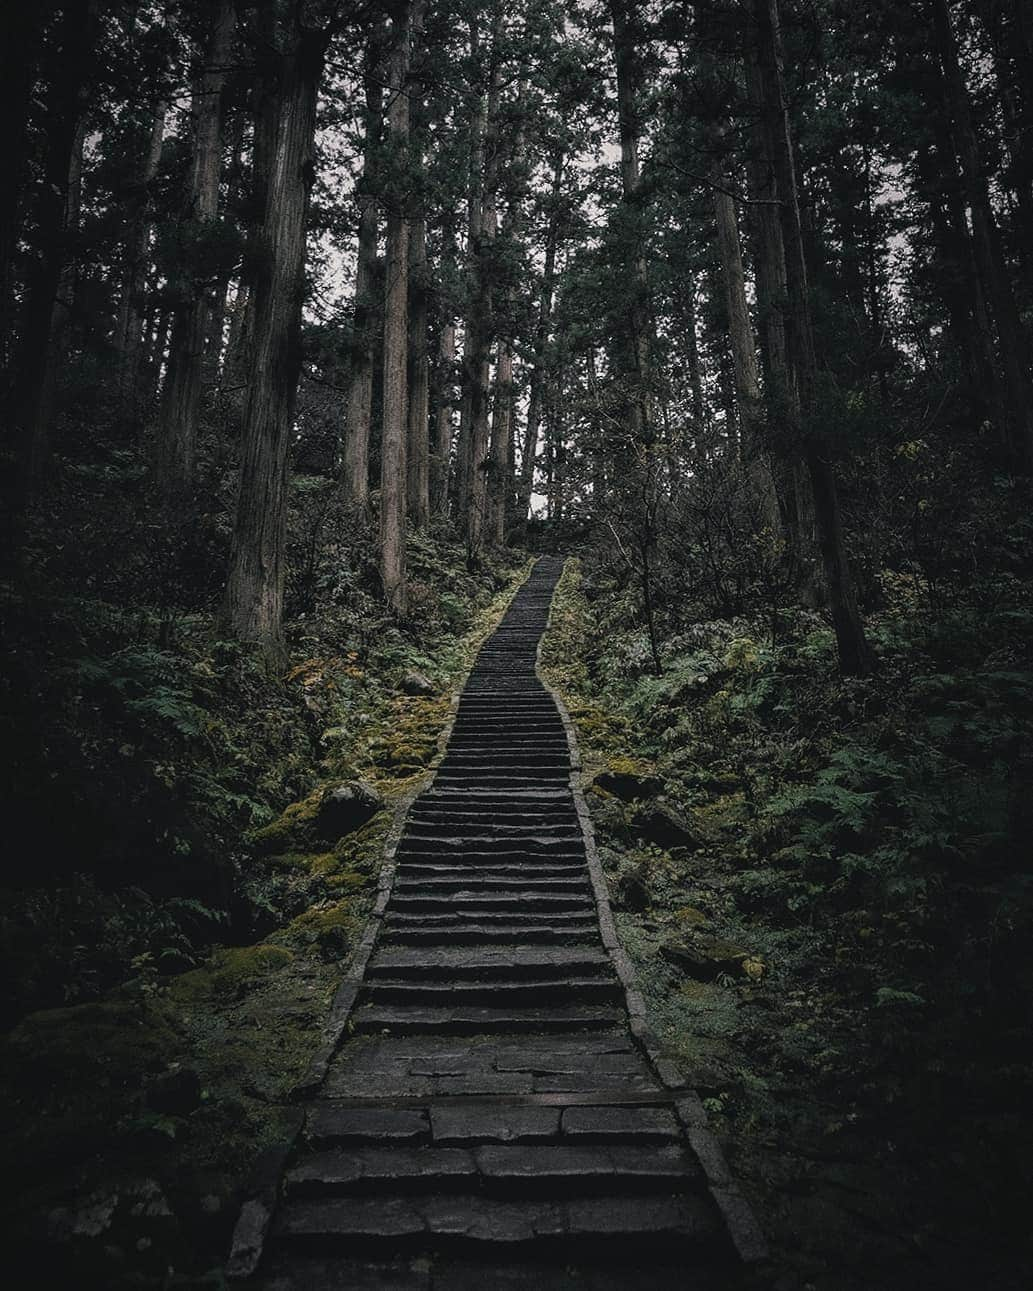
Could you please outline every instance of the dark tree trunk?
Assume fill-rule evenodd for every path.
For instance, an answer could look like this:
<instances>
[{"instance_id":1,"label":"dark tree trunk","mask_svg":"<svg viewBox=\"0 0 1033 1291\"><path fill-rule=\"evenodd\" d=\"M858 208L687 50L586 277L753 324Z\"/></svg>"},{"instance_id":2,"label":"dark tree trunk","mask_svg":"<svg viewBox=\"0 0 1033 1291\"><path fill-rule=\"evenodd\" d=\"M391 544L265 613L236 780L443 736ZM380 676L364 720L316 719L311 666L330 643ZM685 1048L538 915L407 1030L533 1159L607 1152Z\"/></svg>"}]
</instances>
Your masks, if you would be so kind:
<instances>
[{"instance_id":1,"label":"dark tree trunk","mask_svg":"<svg viewBox=\"0 0 1033 1291\"><path fill-rule=\"evenodd\" d=\"M424 528L430 517L429 364L427 327L428 319L426 220L422 215L413 221L410 233L409 292L409 399L408 422L408 506L410 518L416 528Z\"/></svg>"},{"instance_id":2,"label":"dark tree trunk","mask_svg":"<svg viewBox=\"0 0 1033 1291\"><path fill-rule=\"evenodd\" d=\"M227 587L222 616L224 626L235 638L260 644L273 666L283 660L282 627L288 460L301 358L300 330L304 280L305 227L313 170L316 105L327 38L326 32L301 27L298 13L289 23L278 59L277 130L260 237L253 300L254 325L243 428L241 476Z\"/></svg>"},{"instance_id":3,"label":"dark tree trunk","mask_svg":"<svg viewBox=\"0 0 1033 1291\"><path fill-rule=\"evenodd\" d=\"M836 481L831 462L831 449L824 426L819 424L815 402L817 369L789 113L785 93L777 0L754 0L765 107L775 125L773 161L781 204L781 224L787 283L787 347L796 377L801 423L797 429L804 446L804 456L812 490L829 605L835 630L841 669L849 675L867 675L872 669L874 660L863 631L845 549Z\"/></svg>"},{"instance_id":4,"label":"dark tree trunk","mask_svg":"<svg viewBox=\"0 0 1033 1291\"><path fill-rule=\"evenodd\" d=\"M380 82L383 32L378 28L367 44L366 59L363 171L358 190L359 221L352 338L350 346L347 393L345 399L345 423L342 478L346 502L364 509L368 505L370 444L372 415L374 358L379 311L375 297L379 220L374 171L376 153L383 128L383 88Z\"/></svg>"},{"instance_id":5,"label":"dark tree trunk","mask_svg":"<svg viewBox=\"0 0 1033 1291\"><path fill-rule=\"evenodd\" d=\"M456 332L452 303L442 291L440 304L445 312L441 320L435 376L435 431L430 471L431 504L435 516L447 516L449 503L449 480L454 428ZM442 237L441 274L443 281L450 282L454 276L456 255L454 223L446 216Z\"/></svg>"},{"instance_id":6,"label":"dark tree trunk","mask_svg":"<svg viewBox=\"0 0 1033 1291\"><path fill-rule=\"evenodd\" d=\"M156 106L146 154L140 173L137 202L127 230L125 248L125 260L116 326L115 344L119 354L119 392L123 416L132 419L137 408L142 328L142 307L147 274L152 222L149 213L150 190L156 177L162 156L166 111L166 104L160 101Z\"/></svg>"},{"instance_id":7,"label":"dark tree trunk","mask_svg":"<svg viewBox=\"0 0 1033 1291\"><path fill-rule=\"evenodd\" d=\"M12 372L12 333L14 326L14 262L23 219L23 201L31 149L30 113L40 54L44 12L42 5L10 3L0 7L0 48L3 52L0 64L0 119L6 123L7 138L4 183L0 187L0 367L5 383L0 393L0 406L6 407L11 392L6 383Z\"/></svg>"},{"instance_id":8,"label":"dark tree trunk","mask_svg":"<svg viewBox=\"0 0 1033 1291\"><path fill-rule=\"evenodd\" d=\"M1033 396L1027 364L1027 347L1022 321L1018 311L993 209L981 150L972 119L967 87L960 64L947 0L930 0L935 35L950 112L953 138L964 181L966 202L971 213L971 233L978 272L995 320L1000 361L1003 369L1008 412L1006 432L1012 467L1024 473L1033 472Z\"/></svg>"},{"instance_id":9,"label":"dark tree trunk","mask_svg":"<svg viewBox=\"0 0 1033 1291\"><path fill-rule=\"evenodd\" d=\"M561 148L553 153L551 200L545 243L543 271L534 341L534 357L531 373L527 417L521 458L517 508L518 517L522 522L528 515L533 487L544 396L547 379L547 350L550 329L559 235L559 200L562 190L565 156Z\"/></svg>"},{"instance_id":10,"label":"dark tree trunk","mask_svg":"<svg viewBox=\"0 0 1033 1291\"><path fill-rule=\"evenodd\" d=\"M638 103L641 75L637 44L637 7L626 0L608 0L613 29L619 120L622 185L627 263L625 273L629 298L626 308L628 324L626 378L631 387L626 404L626 423L629 436L635 442L651 443L654 434L651 387L650 296L645 244L639 151L641 131Z\"/></svg>"},{"instance_id":11,"label":"dark tree trunk","mask_svg":"<svg viewBox=\"0 0 1033 1291\"><path fill-rule=\"evenodd\" d=\"M184 300L177 306L173 323L171 348L163 395L156 458L156 475L160 491L170 500L183 498L192 487L196 443L202 391L209 299L205 282L195 279L189 267ZM232 0L220 0L212 18L203 70L194 93L194 133L187 226L203 236L205 226L217 217L222 155L223 95L237 18Z\"/></svg>"},{"instance_id":12,"label":"dark tree trunk","mask_svg":"<svg viewBox=\"0 0 1033 1291\"><path fill-rule=\"evenodd\" d=\"M497 3L494 11L488 92L478 146L474 151L471 199L470 237L472 260L472 298L464 345L461 425L464 502L461 507L468 553L474 557L482 546L487 513L489 434L489 401L490 357L493 335L491 264L497 227L496 193L498 178L499 146L498 129L501 65L502 6ZM474 206L479 208L474 220Z\"/></svg>"},{"instance_id":13,"label":"dark tree trunk","mask_svg":"<svg viewBox=\"0 0 1033 1291\"><path fill-rule=\"evenodd\" d=\"M49 450L51 393L55 379L53 335L55 320L60 327L66 302L61 300L62 285L68 286L67 267L73 253L73 212L78 201L76 191L81 161L83 103L92 57L94 25L90 0L72 0L63 7L52 63L43 69L50 79L46 100L46 156L36 204L37 243L28 278L14 401L14 419L19 442L19 485L13 511L18 514L42 474Z\"/></svg>"},{"instance_id":14,"label":"dark tree trunk","mask_svg":"<svg viewBox=\"0 0 1033 1291\"><path fill-rule=\"evenodd\" d=\"M387 193L388 210L385 279L383 381L383 417L381 451L380 528L380 572L385 599L395 614L404 615L407 606L406 555L408 393L407 386L409 225L404 207L405 193ZM387 130L389 143L398 162L408 155L410 122L408 87L414 4L405 3L392 24L388 88Z\"/></svg>"}]
</instances>

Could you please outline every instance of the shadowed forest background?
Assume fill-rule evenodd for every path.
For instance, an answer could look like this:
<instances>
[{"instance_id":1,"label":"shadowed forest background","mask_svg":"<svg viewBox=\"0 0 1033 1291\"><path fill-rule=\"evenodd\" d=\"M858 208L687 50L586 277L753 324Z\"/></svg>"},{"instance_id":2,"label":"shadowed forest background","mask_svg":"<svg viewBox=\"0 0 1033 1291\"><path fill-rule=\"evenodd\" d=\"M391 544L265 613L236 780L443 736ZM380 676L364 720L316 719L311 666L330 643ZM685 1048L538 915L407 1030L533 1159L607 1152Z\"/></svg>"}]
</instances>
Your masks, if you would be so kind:
<instances>
[{"instance_id":1,"label":"shadowed forest background","mask_svg":"<svg viewBox=\"0 0 1033 1291\"><path fill-rule=\"evenodd\" d=\"M273 1138L372 897L391 811L433 756L452 692L539 549L571 553L542 656L578 727L611 898L659 1031L700 1092L775 1250L765 1284L784 1291L1029 1286L1033 777L1033 15L1024 0L709 0L699 3L417 0L397 4L207 0L41 0L0 14L6 151L0 221L3 489L5 844L0 942L6 1215L40 1285L215 1287L248 1168ZM345 833L324 829L328 791L345 783L369 797Z\"/></svg>"}]
</instances>

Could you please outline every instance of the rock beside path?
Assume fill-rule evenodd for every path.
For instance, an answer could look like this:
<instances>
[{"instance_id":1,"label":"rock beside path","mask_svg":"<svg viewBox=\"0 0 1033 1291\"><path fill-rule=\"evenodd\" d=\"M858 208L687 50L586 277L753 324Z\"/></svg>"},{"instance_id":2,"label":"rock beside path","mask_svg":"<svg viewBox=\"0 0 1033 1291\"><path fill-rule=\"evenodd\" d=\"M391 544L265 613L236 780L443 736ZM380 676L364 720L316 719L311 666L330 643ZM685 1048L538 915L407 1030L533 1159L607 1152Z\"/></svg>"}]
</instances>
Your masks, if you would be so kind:
<instances>
[{"instance_id":1,"label":"rock beside path","mask_svg":"<svg viewBox=\"0 0 1033 1291\"><path fill-rule=\"evenodd\" d=\"M342 783L325 791L316 812L315 827L319 836L328 841L333 841L354 831L374 816L384 805L382 797L364 781L356 780Z\"/></svg>"}]
</instances>

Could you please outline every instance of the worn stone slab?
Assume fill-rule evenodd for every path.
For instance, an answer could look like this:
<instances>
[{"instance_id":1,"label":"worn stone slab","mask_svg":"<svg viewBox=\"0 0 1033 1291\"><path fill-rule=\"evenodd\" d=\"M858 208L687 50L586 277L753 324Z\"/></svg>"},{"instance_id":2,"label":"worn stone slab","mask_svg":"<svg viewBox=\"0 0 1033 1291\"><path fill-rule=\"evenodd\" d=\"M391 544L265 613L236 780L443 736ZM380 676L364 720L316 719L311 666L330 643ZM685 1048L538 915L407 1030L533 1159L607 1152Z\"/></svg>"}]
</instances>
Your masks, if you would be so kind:
<instances>
[{"instance_id":1,"label":"worn stone slab","mask_svg":"<svg viewBox=\"0 0 1033 1291\"><path fill-rule=\"evenodd\" d=\"M601 1107L573 1107L562 1110L561 1129L564 1137L573 1139L586 1138L598 1139L609 1138L617 1139L642 1138L670 1140L677 1139L679 1128L673 1113L666 1108L605 1106Z\"/></svg>"},{"instance_id":2,"label":"worn stone slab","mask_svg":"<svg viewBox=\"0 0 1033 1291\"><path fill-rule=\"evenodd\" d=\"M309 1112L306 1127L307 1137L313 1141L331 1141L345 1143L379 1142L383 1143L414 1142L427 1139L430 1134L430 1119L425 1111L406 1109L385 1109L339 1108L323 1106Z\"/></svg>"},{"instance_id":3,"label":"worn stone slab","mask_svg":"<svg viewBox=\"0 0 1033 1291\"><path fill-rule=\"evenodd\" d=\"M430 1108L431 1132L435 1143L452 1144L495 1142L526 1142L557 1137L560 1130L561 1108L500 1107L439 1107Z\"/></svg>"},{"instance_id":4,"label":"worn stone slab","mask_svg":"<svg viewBox=\"0 0 1033 1291\"><path fill-rule=\"evenodd\" d=\"M304 1194L386 1184L403 1191L416 1180L423 1185L454 1181L460 1177L471 1181L478 1170L474 1156L467 1150L452 1147L430 1148L364 1148L322 1151L311 1154L287 1174L288 1194Z\"/></svg>"},{"instance_id":5,"label":"worn stone slab","mask_svg":"<svg viewBox=\"0 0 1033 1291\"><path fill-rule=\"evenodd\" d=\"M699 1177L700 1172L678 1146L544 1145L487 1146L475 1149L473 1154L478 1168L487 1182L531 1182L539 1189L551 1181L574 1181L582 1185L604 1180L616 1191L630 1180L646 1180L655 1185L669 1184L680 1185Z\"/></svg>"},{"instance_id":6,"label":"worn stone slab","mask_svg":"<svg viewBox=\"0 0 1033 1291\"><path fill-rule=\"evenodd\" d=\"M373 973L406 971L434 973L441 971L491 971L503 966L509 969L530 968L576 970L592 966L609 967L609 957L601 950L560 947L551 948L529 947L498 948L492 947L464 948L442 948L431 951L387 946L382 946L370 967Z\"/></svg>"},{"instance_id":7,"label":"worn stone slab","mask_svg":"<svg viewBox=\"0 0 1033 1291\"><path fill-rule=\"evenodd\" d=\"M528 1050L521 1054L497 1054L496 1063L498 1070L530 1071L538 1075L611 1075L616 1074L633 1076L638 1075L648 1078L648 1070L640 1057L632 1052L586 1054L569 1047L564 1050Z\"/></svg>"}]
</instances>

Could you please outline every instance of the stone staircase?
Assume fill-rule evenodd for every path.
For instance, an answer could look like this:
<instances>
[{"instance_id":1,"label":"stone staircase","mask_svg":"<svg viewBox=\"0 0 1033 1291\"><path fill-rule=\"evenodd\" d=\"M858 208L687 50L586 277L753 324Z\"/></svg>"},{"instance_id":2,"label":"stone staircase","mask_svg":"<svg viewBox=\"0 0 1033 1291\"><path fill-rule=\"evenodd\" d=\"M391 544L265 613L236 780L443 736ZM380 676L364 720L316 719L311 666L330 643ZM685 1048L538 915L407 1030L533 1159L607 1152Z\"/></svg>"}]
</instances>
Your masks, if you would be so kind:
<instances>
[{"instance_id":1,"label":"stone staircase","mask_svg":"<svg viewBox=\"0 0 1033 1291\"><path fill-rule=\"evenodd\" d=\"M321 1288L555 1288L724 1287L742 1259L762 1255L762 1241L704 1125L698 1101L657 1058L641 1019L629 1016L630 969L616 945L600 876L592 874L565 718L536 672L537 650L563 561L542 558L481 652L460 698L446 752L428 789L411 805L395 853L393 883L348 1004L350 1038L336 1046L323 1067L275 1200L241 1220L231 1271L270 1291L316 1291Z\"/></svg>"}]
</instances>

